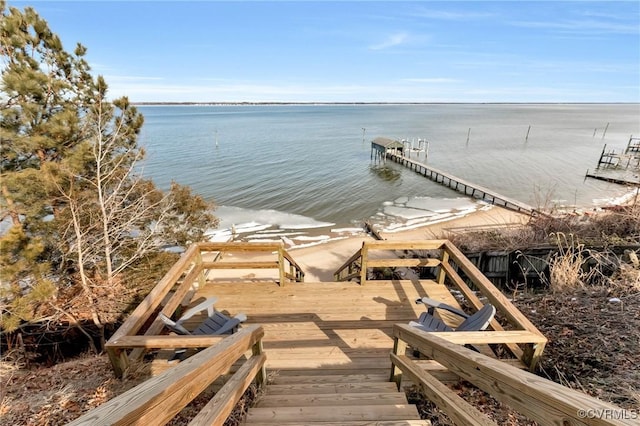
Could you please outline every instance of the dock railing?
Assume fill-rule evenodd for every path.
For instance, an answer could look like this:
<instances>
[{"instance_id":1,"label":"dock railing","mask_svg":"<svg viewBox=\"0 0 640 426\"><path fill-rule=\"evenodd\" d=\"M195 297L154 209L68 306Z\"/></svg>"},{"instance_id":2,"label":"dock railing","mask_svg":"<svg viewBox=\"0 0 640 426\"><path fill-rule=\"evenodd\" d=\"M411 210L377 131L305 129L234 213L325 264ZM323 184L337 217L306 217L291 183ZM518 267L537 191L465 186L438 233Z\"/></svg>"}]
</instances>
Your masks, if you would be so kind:
<instances>
[{"instance_id":1,"label":"dock railing","mask_svg":"<svg viewBox=\"0 0 640 426\"><path fill-rule=\"evenodd\" d=\"M217 379L224 374L250 350L252 355L244 362L191 421L189 425L222 425L251 383L255 381L260 388L266 381L265 365L266 357L262 350L263 327L258 325L250 325L227 337L216 337L217 343L205 349L175 366L99 406L74 421L68 425L124 425L129 424L152 425L163 425L175 417L178 413Z\"/></svg>"},{"instance_id":2,"label":"dock railing","mask_svg":"<svg viewBox=\"0 0 640 426\"><path fill-rule=\"evenodd\" d=\"M164 325L158 317L160 312L171 318L180 307L187 307L195 290L200 286L204 286L207 280L207 271L226 269L257 269L274 268L278 269L279 283L282 287L286 282L303 281L305 275L281 244L265 243L196 243L189 247L107 342L105 346L116 376L121 377L131 361L139 359L145 352L154 349L203 348L217 342L220 338L211 336L181 336L161 335ZM221 257L231 252L266 253L277 256L277 260L245 262L222 261ZM208 257L214 257L211 261L203 261Z\"/></svg>"},{"instance_id":3,"label":"dock railing","mask_svg":"<svg viewBox=\"0 0 640 426\"><path fill-rule=\"evenodd\" d=\"M496 308L496 316L502 319L504 326L495 318L490 322L489 331L474 334L474 339L481 339L475 343L499 344L522 365L533 371L540 358L547 341L543 334L487 278L449 240L423 240L419 241L364 241L362 248L334 273L335 281L344 281L359 278L361 286L376 278L369 278L370 272L373 277L373 268L398 268L419 267L432 268L436 280L428 280L430 284L422 286L426 296L437 298L445 292L457 303L450 294L450 288L459 291L468 306L474 311L480 310L485 304L479 299L483 297ZM456 338L466 338L463 333L456 332ZM437 294L429 295L430 290L438 290ZM405 258L397 257L399 251ZM445 299L448 304L453 303Z\"/></svg>"},{"instance_id":4,"label":"dock railing","mask_svg":"<svg viewBox=\"0 0 640 426\"><path fill-rule=\"evenodd\" d=\"M480 343L478 336L485 332L462 332L428 333L406 324L396 324L393 331L394 349L391 355L391 380L396 382L400 388L403 375L419 386L425 396L434 403L452 419L455 424L466 425L497 425L492 420L423 368L405 354L407 345L442 365L461 379L467 381L541 425L626 425L637 424L637 413L631 412L512 366L467 348L461 345ZM521 339L513 338L512 343L518 343Z\"/></svg>"}]
</instances>

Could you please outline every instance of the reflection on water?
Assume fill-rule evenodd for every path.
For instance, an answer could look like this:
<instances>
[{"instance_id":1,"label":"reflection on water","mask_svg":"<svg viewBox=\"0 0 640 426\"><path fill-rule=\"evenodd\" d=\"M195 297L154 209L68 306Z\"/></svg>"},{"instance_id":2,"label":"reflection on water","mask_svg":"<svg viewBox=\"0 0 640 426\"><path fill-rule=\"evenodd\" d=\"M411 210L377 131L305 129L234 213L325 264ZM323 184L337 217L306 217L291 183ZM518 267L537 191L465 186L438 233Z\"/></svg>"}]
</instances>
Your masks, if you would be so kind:
<instances>
[{"instance_id":1,"label":"reflection on water","mask_svg":"<svg viewBox=\"0 0 640 426\"><path fill-rule=\"evenodd\" d=\"M375 164L376 165L370 165L369 171L377 177L383 180L388 182L392 182L396 181L400 179L401 175L400 171L391 168L383 165L379 165Z\"/></svg>"}]
</instances>

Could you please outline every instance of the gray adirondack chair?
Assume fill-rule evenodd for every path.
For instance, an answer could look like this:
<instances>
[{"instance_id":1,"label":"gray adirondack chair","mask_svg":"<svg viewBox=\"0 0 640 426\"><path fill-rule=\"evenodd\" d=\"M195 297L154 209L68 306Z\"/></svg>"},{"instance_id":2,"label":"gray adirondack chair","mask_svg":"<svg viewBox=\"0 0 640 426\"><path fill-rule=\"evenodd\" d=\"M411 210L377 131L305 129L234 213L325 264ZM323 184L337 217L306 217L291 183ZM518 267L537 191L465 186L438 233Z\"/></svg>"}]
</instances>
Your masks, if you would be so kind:
<instances>
[{"instance_id":1,"label":"gray adirondack chair","mask_svg":"<svg viewBox=\"0 0 640 426\"><path fill-rule=\"evenodd\" d=\"M246 321L247 317L244 313L240 313L231 318L216 310L214 305L217 301L217 297L212 297L189 309L175 322L161 312L158 316L168 329L180 335L216 335L231 334L236 332L242 322ZM207 310L208 316L200 325L191 332L183 326L184 322L205 309ZM177 349L172 360L182 360L186 353L186 349Z\"/></svg>"},{"instance_id":2,"label":"gray adirondack chair","mask_svg":"<svg viewBox=\"0 0 640 426\"><path fill-rule=\"evenodd\" d=\"M486 329L495 315L496 311L495 307L490 304L486 304L474 314L470 315L454 307L427 297L415 300L417 304L424 304L428 306L427 311L422 313L417 321L411 321L409 324L421 330L429 332L460 331L481 331ZM442 309L457 315L465 319L458 327L454 329L446 324L440 319L434 316L436 309Z\"/></svg>"}]
</instances>

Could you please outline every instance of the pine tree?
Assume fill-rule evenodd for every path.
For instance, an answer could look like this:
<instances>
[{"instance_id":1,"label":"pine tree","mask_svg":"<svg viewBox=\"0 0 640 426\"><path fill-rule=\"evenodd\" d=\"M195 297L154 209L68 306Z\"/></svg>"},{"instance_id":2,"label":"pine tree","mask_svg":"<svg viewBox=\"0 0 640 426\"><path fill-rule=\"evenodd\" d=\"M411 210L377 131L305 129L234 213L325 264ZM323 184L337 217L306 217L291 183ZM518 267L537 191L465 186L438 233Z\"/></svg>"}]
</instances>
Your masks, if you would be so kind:
<instances>
[{"instance_id":1,"label":"pine tree","mask_svg":"<svg viewBox=\"0 0 640 426\"><path fill-rule=\"evenodd\" d=\"M187 244L201 239L206 229L216 226L217 221L211 214L213 207L187 188L174 184L166 194L138 173L136 165L144 158L144 150L138 145L137 137L143 124L143 117L125 96L109 102L107 84L101 76L94 78L84 56L87 49L79 43L72 54L65 51L58 36L52 33L47 24L31 7L21 11L1 3L2 21L0 25L0 45L3 62L0 102L0 199L3 220L11 222L11 228L0 237L0 279L2 283L0 297L5 306L2 313L2 328L6 331L14 330L25 322L47 318L63 319L77 325L89 315L97 328L102 329L112 307L110 301L123 294L122 274L156 253L162 244Z\"/></svg>"}]
</instances>

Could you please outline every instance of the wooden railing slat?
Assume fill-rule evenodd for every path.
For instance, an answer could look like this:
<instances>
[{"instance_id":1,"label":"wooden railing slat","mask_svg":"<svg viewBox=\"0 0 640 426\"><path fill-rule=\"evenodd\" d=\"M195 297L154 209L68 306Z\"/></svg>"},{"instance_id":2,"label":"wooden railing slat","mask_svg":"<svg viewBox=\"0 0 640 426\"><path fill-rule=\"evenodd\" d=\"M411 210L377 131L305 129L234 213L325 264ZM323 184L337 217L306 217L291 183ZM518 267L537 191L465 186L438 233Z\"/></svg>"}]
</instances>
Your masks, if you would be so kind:
<instances>
[{"instance_id":1,"label":"wooden railing slat","mask_svg":"<svg viewBox=\"0 0 640 426\"><path fill-rule=\"evenodd\" d=\"M436 404L456 424L474 426L496 426L497 424L489 419L489 418L463 399L455 392L435 378L435 377L419 367L406 356L402 355L391 354L392 363L399 368L410 377L413 382L419 384L423 392L428 399Z\"/></svg>"},{"instance_id":2,"label":"wooden railing slat","mask_svg":"<svg viewBox=\"0 0 640 426\"><path fill-rule=\"evenodd\" d=\"M74 421L69 425L122 425L129 424L162 425L172 418L186 405L222 374L226 372L239 358L264 336L264 329L258 325L249 325L215 345L203 350L161 374L112 399Z\"/></svg>"},{"instance_id":3,"label":"wooden railing slat","mask_svg":"<svg viewBox=\"0 0 640 426\"><path fill-rule=\"evenodd\" d=\"M516 308L509 301L475 266L471 261L466 258L462 252L450 242L446 241L444 245L450 256L454 261L474 283L478 287L482 294L488 298L490 302L496 306L500 306L505 308L504 314L512 324L517 325L523 329L539 332L526 316L525 316Z\"/></svg>"},{"instance_id":4,"label":"wooden railing slat","mask_svg":"<svg viewBox=\"0 0 640 426\"><path fill-rule=\"evenodd\" d=\"M393 259L367 259L367 267L371 268L372 267L438 267L441 263L439 259L431 258L418 258L400 259L397 258Z\"/></svg>"},{"instance_id":5,"label":"wooden railing slat","mask_svg":"<svg viewBox=\"0 0 640 426\"><path fill-rule=\"evenodd\" d=\"M605 402L528 372L521 370L499 360L494 359L438 337L438 333L426 333L404 324L395 324L393 337L403 340L426 356L440 363L459 376L542 425L556 425L560 424L577 425L620 425L629 424L623 419L631 418L631 414L612 404ZM611 413L618 416L595 418L583 418L580 414L586 412Z\"/></svg>"},{"instance_id":6,"label":"wooden railing slat","mask_svg":"<svg viewBox=\"0 0 640 426\"><path fill-rule=\"evenodd\" d=\"M116 331L112 337L113 340L126 335L136 334L155 309L161 302L187 268L189 264L193 262L198 249L198 245L192 245L180 258L129 316L120 328Z\"/></svg>"},{"instance_id":7,"label":"wooden railing slat","mask_svg":"<svg viewBox=\"0 0 640 426\"><path fill-rule=\"evenodd\" d=\"M266 361L266 354L261 354L253 357L243 364L204 407L200 411L190 422L188 426L200 426L223 425L246 390L262 368Z\"/></svg>"},{"instance_id":8,"label":"wooden railing slat","mask_svg":"<svg viewBox=\"0 0 640 426\"><path fill-rule=\"evenodd\" d=\"M109 348L134 348L157 349L194 348L207 347L218 343L227 336L177 335L165 335L157 336L137 335L135 336L125 336L115 340L111 340L105 345Z\"/></svg>"},{"instance_id":9,"label":"wooden railing slat","mask_svg":"<svg viewBox=\"0 0 640 426\"><path fill-rule=\"evenodd\" d=\"M225 261L223 262L207 262L203 263L204 269L278 269L280 264L276 261L245 262L229 262Z\"/></svg>"}]
</instances>

